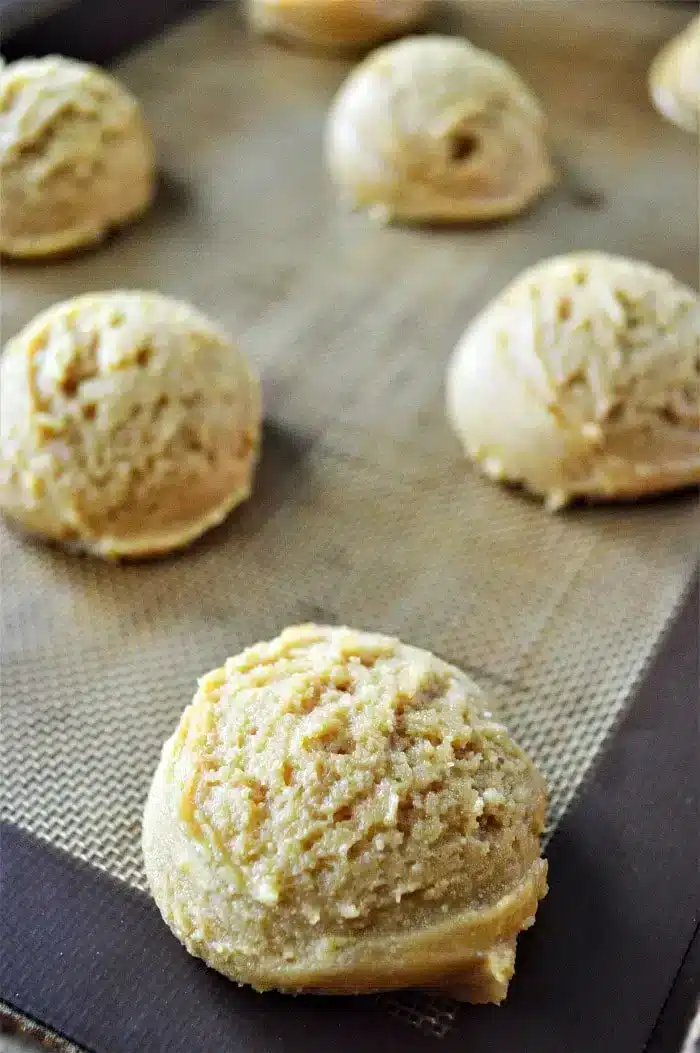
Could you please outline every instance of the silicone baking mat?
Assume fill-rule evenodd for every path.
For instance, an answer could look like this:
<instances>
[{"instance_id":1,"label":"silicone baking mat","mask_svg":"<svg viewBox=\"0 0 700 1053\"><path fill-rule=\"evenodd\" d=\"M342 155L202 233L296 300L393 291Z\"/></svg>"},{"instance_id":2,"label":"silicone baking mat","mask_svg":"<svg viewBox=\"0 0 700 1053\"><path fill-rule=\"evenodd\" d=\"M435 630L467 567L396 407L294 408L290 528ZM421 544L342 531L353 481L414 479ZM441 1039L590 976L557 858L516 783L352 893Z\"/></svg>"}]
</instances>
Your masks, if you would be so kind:
<instances>
[{"instance_id":1,"label":"silicone baking mat","mask_svg":"<svg viewBox=\"0 0 700 1053\"><path fill-rule=\"evenodd\" d=\"M247 38L236 6L220 4L121 63L118 73L141 98L157 137L164 172L158 206L147 220L95 253L48 267L6 267L3 277L2 336L8 338L41 307L90 289L153 288L191 300L227 325L262 372L267 418L262 461L254 498L221 528L181 556L138 566L106 566L31 544L2 527L3 817L140 890L144 887L139 844L141 809L160 746L193 693L196 677L248 644L308 619L393 633L471 671L493 695L500 713L546 775L551 789L550 833L555 829L626 707L692 575L697 553L697 507L693 497L549 516L537 504L482 480L470 470L444 420L442 378L453 344L476 311L524 266L552 253L594 247L648 259L694 284L697 278L697 161L693 143L653 115L644 93L644 71L661 38L680 24L676 14L635 4L636 24L622 28L606 3L588 6L586 20L570 3L523 2L516 25L497 2L450 7L449 23L512 60L545 100L562 175L559 187L527 215L509 224L464 231L388 230L336 209L322 166L323 123L328 104L349 64L305 57ZM438 1037L452 1027L457 1007L448 1001L392 995L381 1004ZM596 43L603 31L614 63Z\"/></svg>"}]
</instances>

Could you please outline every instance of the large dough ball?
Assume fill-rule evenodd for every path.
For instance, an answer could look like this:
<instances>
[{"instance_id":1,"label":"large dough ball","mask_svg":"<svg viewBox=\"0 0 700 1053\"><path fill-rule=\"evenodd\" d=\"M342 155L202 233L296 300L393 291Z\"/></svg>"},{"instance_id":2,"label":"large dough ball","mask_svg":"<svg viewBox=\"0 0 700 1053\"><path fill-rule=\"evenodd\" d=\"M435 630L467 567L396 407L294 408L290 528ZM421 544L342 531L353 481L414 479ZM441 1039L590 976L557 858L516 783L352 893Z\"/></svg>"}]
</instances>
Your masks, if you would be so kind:
<instances>
[{"instance_id":1,"label":"large dough ball","mask_svg":"<svg viewBox=\"0 0 700 1053\"><path fill-rule=\"evenodd\" d=\"M651 95L657 109L669 120L688 131L696 133L700 131L700 14L688 26L685 31L669 42L662 50L652 65L649 78Z\"/></svg>"},{"instance_id":2,"label":"large dough ball","mask_svg":"<svg viewBox=\"0 0 700 1053\"><path fill-rule=\"evenodd\" d=\"M502 1000L513 970L515 937L531 923L546 888L546 866L539 853L545 810L545 786L536 769L487 710L487 700L468 676L432 655L382 635L309 625L286 629L279 638L252 647L201 679L195 698L164 747L144 812L143 845L148 882L164 919L188 950L232 979L263 989L348 993L414 986L437 987L474 1001Z\"/></svg>"},{"instance_id":3,"label":"large dough ball","mask_svg":"<svg viewBox=\"0 0 700 1053\"><path fill-rule=\"evenodd\" d=\"M545 141L545 121L539 103L508 63L457 38L431 36L406 39L374 52L350 74L332 105L327 125L327 161L330 173L342 197L354 207L369 209L380 218L423 222L484 220L511 215L527 207L554 179Z\"/></svg>"},{"instance_id":4,"label":"large dough ball","mask_svg":"<svg viewBox=\"0 0 700 1053\"><path fill-rule=\"evenodd\" d=\"M40 315L8 343L0 365L0 509L33 533L107 557L145 557L183 546L214 525L249 495L260 435L259 386L243 356L223 332L192 307L152 293L116 292L84 296L51 308Z\"/></svg>"},{"instance_id":5,"label":"large dough ball","mask_svg":"<svg viewBox=\"0 0 700 1053\"><path fill-rule=\"evenodd\" d=\"M415 28L426 14L429 0L248 0L250 19L254 27L265 33L315 49L330 51L356 50L374 45L390 37Z\"/></svg>"},{"instance_id":6,"label":"large dough ball","mask_svg":"<svg viewBox=\"0 0 700 1053\"><path fill-rule=\"evenodd\" d=\"M0 71L0 186L0 252L8 256L37 258L67 253L99 241L107 232L139 216L151 202L155 186L154 148L136 99L110 75L94 67L60 57L16 61Z\"/></svg>"},{"instance_id":7,"label":"large dough ball","mask_svg":"<svg viewBox=\"0 0 700 1053\"><path fill-rule=\"evenodd\" d=\"M448 415L468 454L493 479L520 483L556 509L579 497L595 500L636 497L700 483L700 297L665 272L640 262L598 253L583 253L551 259L523 272L469 327L453 355L447 378Z\"/></svg>"}]
</instances>

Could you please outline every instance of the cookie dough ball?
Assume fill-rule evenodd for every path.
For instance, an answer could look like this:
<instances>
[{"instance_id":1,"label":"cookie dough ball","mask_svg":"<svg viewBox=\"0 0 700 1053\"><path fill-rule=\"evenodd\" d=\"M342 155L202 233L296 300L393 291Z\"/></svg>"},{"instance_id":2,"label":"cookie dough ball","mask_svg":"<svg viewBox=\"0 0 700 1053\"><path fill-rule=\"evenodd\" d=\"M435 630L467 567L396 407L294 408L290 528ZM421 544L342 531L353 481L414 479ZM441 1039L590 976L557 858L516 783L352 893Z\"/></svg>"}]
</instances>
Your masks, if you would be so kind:
<instances>
[{"instance_id":1,"label":"cookie dough ball","mask_svg":"<svg viewBox=\"0 0 700 1053\"><path fill-rule=\"evenodd\" d=\"M282 39L320 50L335 52L362 49L417 27L427 13L428 0L248 0L250 19L253 26L260 31Z\"/></svg>"},{"instance_id":2,"label":"cookie dough ball","mask_svg":"<svg viewBox=\"0 0 700 1053\"><path fill-rule=\"evenodd\" d=\"M447 413L469 456L493 479L516 483L545 498L548 506L556 510L576 498L596 500L633 498L700 483L700 297L669 274L643 263L596 252L553 258L526 271L495 299L467 330L455 352L447 376Z\"/></svg>"},{"instance_id":3,"label":"cookie dough ball","mask_svg":"<svg viewBox=\"0 0 700 1053\"><path fill-rule=\"evenodd\" d=\"M512 973L516 934L533 923L539 899L546 892L546 863L539 857L546 802L544 780L487 709L487 700L468 676L432 655L382 635L309 625L286 629L277 639L251 647L201 679L196 696L164 747L145 808L143 846L148 883L164 919L188 950L227 976L260 989L346 994L404 987L435 987L474 1001L502 1000Z\"/></svg>"},{"instance_id":4,"label":"cookie dough ball","mask_svg":"<svg viewBox=\"0 0 700 1053\"><path fill-rule=\"evenodd\" d=\"M249 495L260 435L259 386L244 358L223 332L192 307L153 293L115 292L81 297L46 310L6 345L0 368L0 509L30 532L106 557L147 557L183 546L216 524Z\"/></svg>"},{"instance_id":5,"label":"cookie dough ball","mask_svg":"<svg viewBox=\"0 0 700 1053\"><path fill-rule=\"evenodd\" d=\"M36 258L64 254L100 241L109 231L139 216L151 202L155 186L154 149L136 99L108 74L92 66L58 57L17 61L0 70L0 116L3 130L0 136L0 252L6 256Z\"/></svg>"},{"instance_id":6,"label":"cookie dough ball","mask_svg":"<svg viewBox=\"0 0 700 1053\"><path fill-rule=\"evenodd\" d=\"M685 31L667 44L662 50L652 65L649 78L651 96L656 107L665 117L685 130L697 133L700 129L700 15L689 24Z\"/></svg>"},{"instance_id":7,"label":"cookie dough ball","mask_svg":"<svg viewBox=\"0 0 700 1053\"><path fill-rule=\"evenodd\" d=\"M552 183L553 175L545 142L545 120L538 101L511 67L498 58L454 37L427 36L407 39L375 51L350 74L333 103L327 123L327 166L342 198L355 208L365 208L378 218L422 222L446 222L487 220L519 213Z\"/></svg>"}]
</instances>

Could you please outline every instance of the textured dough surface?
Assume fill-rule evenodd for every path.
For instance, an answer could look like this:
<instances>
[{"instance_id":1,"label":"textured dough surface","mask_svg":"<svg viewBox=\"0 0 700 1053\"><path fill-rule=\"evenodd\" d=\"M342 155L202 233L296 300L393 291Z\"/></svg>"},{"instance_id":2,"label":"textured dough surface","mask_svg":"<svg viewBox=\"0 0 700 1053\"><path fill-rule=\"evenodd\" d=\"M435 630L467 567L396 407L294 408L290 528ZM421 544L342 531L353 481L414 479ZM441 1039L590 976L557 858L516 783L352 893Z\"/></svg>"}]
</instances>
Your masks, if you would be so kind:
<instances>
[{"instance_id":1,"label":"textured dough surface","mask_svg":"<svg viewBox=\"0 0 700 1053\"><path fill-rule=\"evenodd\" d=\"M400 33L416 28L425 16L428 6L427 0L248 0L249 17L253 26L262 32L315 49L333 52L359 49L376 44Z\"/></svg>"},{"instance_id":2,"label":"textured dough surface","mask_svg":"<svg viewBox=\"0 0 700 1053\"><path fill-rule=\"evenodd\" d=\"M669 42L662 50L653 63L650 71L649 82L651 95L656 107L665 117L685 130L697 133L700 129L700 14L688 26L685 31Z\"/></svg>"},{"instance_id":3,"label":"textured dough surface","mask_svg":"<svg viewBox=\"0 0 700 1053\"><path fill-rule=\"evenodd\" d=\"M259 386L244 358L225 334L194 308L154 293L115 292L85 296L54 306L38 316L7 345L0 366L0 509L30 531L108 557L145 557L184 545L223 519L229 510L249 495L260 435Z\"/></svg>"},{"instance_id":4,"label":"textured dough surface","mask_svg":"<svg viewBox=\"0 0 700 1053\"><path fill-rule=\"evenodd\" d=\"M523 81L506 62L459 39L437 36L408 38L375 51L352 72L339 91L329 113L326 138L327 165L341 196L354 207L367 209L379 218L424 222L486 220L511 215L522 210L554 181L545 140L545 121L540 105Z\"/></svg>"},{"instance_id":5,"label":"textured dough surface","mask_svg":"<svg viewBox=\"0 0 700 1053\"><path fill-rule=\"evenodd\" d=\"M11 257L41 257L63 254L95 243L111 230L139 216L151 202L155 187L154 149L137 100L112 77L98 68L60 57L16 61L0 70L0 253Z\"/></svg>"},{"instance_id":6,"label":"textured dough surface","mask_svg":"<svg viewBox=\"0 0 700 1053\"><path fill-rule=\"evenodd\" d=\"M144 813L143 844L147 879L163 918L189 951L234 980L261 988L347 993L413 986L447 989L473 1001L501 1000L512 975L516 935L533 922L539 898L546 892L546 865L539 854L546 804L544 783L534 767L487 710L484 694L465 674L432 655L379 634L309 625L289 628L276 639L249 648L200 680L198 692L162 752Z\"/></svg>"},{"instance_id":7,"label":"textured dough surface","mask_svg":"<svg viewBox=\"0 0 700 1053\"><path fill-rule=\"evenodd\" d=\"M524 272L470 324L454 354L447 375L447 413L468 454L491 478L516 483L545 498L551 508L559 508L578 497L598 500L636 497L700 483L700 297L668 273L644 263L599 253L583 253L549 259Z\"/></svg>"}]
</instances>

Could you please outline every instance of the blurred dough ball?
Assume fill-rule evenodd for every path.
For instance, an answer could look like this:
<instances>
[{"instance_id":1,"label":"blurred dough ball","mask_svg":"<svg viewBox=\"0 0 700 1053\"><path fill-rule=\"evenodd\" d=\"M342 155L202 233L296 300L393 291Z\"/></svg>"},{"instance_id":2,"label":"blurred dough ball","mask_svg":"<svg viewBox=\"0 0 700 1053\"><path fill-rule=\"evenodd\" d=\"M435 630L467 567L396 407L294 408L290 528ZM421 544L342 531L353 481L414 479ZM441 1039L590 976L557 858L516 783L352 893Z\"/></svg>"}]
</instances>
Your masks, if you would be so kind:
<instances>
[{"instance_id":1,"label":"blurred dough ball","mask_svg":"<svg viewBox=\"0 0 700 1053\"><path fill-rule=\"evenodd\" d=\"M651 95L657 109L668 119L687 131L696 132L700 131L700 14L689 25L685 31L672 40L665 46L652 64L649 80Z\"/></svg>"},{"instance_id":2,"label":"blurred dough ball","mask_svg":"<svg viewBox=\"0 0 700 1053\"><path fill-rule=\"evenodd\" d=\"M346 994L412 986L440 988L470 1001L502 1001L513 970L517 933L532 924L539 900L546 893L546 864L539 854L546 804L545 784L533 765L486 709L488 701L470 677L428 653L379 634L308 625L289 628L274 640L253 646L202 678L193 701L163 749L144 812L143 845L148 883L165 921L188 950L230 978L263 989Z\"/></svg>"},{"instance_id":3,"label":"blurred dough ball","mask_svg":"<svg viewBox=\"0 0 700 1053\"><path fill-rule=\"evenodd\" d=\"M487 220L520 212L554 181L545 141L545 120L539 103L509 64L461 39L430 36L407 39L375 51L349 75L332 105L327 125L327 161L330 174L340 193L353 207L370 209L378 218L419 222Z\"/></svg>"},{"instance_id":4,"label":"blurred dough ball","mask_svg":"<svg viewBox=\"0 0 700 1053\"><path fill-rule=\"evenodd\" d=\"M355 50L374 45L393 36L416 28L426 15L429 0L248 0L250 19L253 26L264 33L320 50L334 51Z\"/></svg>"},{"instance_id":5,"label":"blurred dough ball","mask_svg":"<svg viewBox=\"0 0 700 1053\"><path fill-rule=\"evenodd\" d=\"M137 100L112 77L97 68L60 57L16 61L0 70L0 117L3 131L0 137L0 252L7 256L36 258L62 254L96 243L111 230L141 215L151 202L155 186L154 149Z\"/></svg>"},{"instance_id":6,"label":"blurred dough ball","mask_svg":"<svg viewBox=\"0 0 700 1053\"><path fill-rule=\"evenodd\" d=\"M185 545L216 524L249 495L260 435L259 387L245 359L224 333L194 308L153 293L115 292L84 296L49 308L8 343L0 365L0 509L29 531L104 557L147 557Z\"/></svg>"},{"instance_id":7,"label":"blurred dough ball","mask_svg":"<svg viewBox=\"0 0 700 1053\"><path fill-rule=\"evenodd\" d=\"M465 333L452 358L447 377L447 413L468 454L491 478L520 484L544 498L553 510L579 497L594 500L633 498L700 483L700 298L671 275L648 264L599 253L585 253L549 259L524 272L482 312Z\"/></svg>"}]
</instances>

